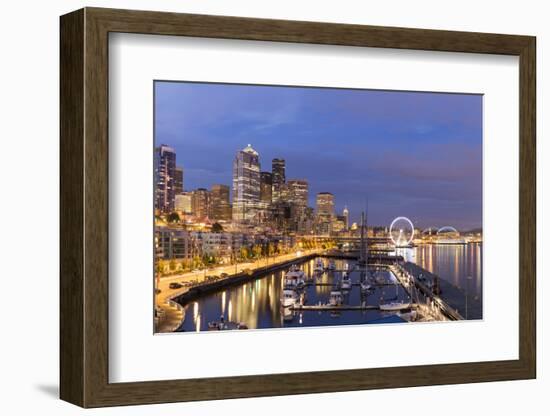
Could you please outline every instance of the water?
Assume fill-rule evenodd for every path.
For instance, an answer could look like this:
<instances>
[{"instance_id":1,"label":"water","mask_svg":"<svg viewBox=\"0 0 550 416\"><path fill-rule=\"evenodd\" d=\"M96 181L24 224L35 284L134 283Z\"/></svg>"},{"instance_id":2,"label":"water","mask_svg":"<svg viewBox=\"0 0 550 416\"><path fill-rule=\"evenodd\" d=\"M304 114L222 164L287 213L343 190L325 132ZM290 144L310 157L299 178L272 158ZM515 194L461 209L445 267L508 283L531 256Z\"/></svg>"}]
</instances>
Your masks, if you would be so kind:
<instances>
[{"instance_id":1,"label":"water","mask_svg":"<svg viewBox=\"0 0 550 416\"><path fill-rule=\"evenodd\" d=\"M467 289L469 294L481 298L482 294L482 243L475 243L464 245L420 245L413 248L403 249L399 249L398 254L403 255L406 261L412 262L444 279L451 284L465 291Z\"/></svg>"},{"instance_id":2,"label":"water","mask_svg":"<svg viewBox=\"0 0 550 416\"><path fill-rule=\"evenodd\" d=\"M264 328L301 327L361 324L386 316L383 312L375 310L370 311L341 311L336 313L328 311L304 311L292 313L284 312L280 305L285 271L281 270L245 284L205 296L186 306L184 322L179 331L204 331L208 329L208 323L219 320L222 315L230 322L244 322L249 329ZM333 283L339 280L346 264L351 268L357 262L349 260L336 260L336 271L323 273L316 281L327 285L308 286L305 290L308 305L328 302ZM377 289L366 298L368 304L378 304L382 298L387 301L400 300L409 301L408 295L401 286L392 285ZM360 286L353 286L345 296L343 304L360 305L361 300ZM315 258L300 265L308 277L313 275ZM378 271L390 282L397 282L395 277L390 271ZM350 274L352 283L360 283L361 271L355 271ZM325 259L325 265L329 262Z\"/></svg>"}]
</instances>

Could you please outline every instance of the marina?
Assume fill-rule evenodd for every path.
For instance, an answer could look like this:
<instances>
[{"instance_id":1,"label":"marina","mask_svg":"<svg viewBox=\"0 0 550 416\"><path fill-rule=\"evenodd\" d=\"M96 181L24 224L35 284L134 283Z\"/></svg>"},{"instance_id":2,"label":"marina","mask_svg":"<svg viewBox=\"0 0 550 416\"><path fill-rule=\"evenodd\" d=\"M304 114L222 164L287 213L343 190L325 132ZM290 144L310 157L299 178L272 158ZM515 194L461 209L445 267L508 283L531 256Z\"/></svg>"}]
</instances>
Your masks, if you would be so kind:
<instances>
[{"instance_id":1,"label":"marina","mask_svg":"<svg viewBox=\"0 0 550 416\"><path fill-rule=\"evenodd\" d=\"M361 264L360 255L351 256L348 252L338 259L335 251L311 254L304 259L292 260L254 273L200 286L181 295L177 300L183 307L184 313L179 332L215 330L220 321L231 327L226 329L251 329L364 324L385 322L391 315L400 318L389 322L453 321L465 319L465 304L469 302L469 319L477 319L481 312L481 303L474 293L467 295L446 280L411 262L407 261L400 255L395 255L395 262L381 263L371 256L367 267Z\"/></svg>"}]
</instances>

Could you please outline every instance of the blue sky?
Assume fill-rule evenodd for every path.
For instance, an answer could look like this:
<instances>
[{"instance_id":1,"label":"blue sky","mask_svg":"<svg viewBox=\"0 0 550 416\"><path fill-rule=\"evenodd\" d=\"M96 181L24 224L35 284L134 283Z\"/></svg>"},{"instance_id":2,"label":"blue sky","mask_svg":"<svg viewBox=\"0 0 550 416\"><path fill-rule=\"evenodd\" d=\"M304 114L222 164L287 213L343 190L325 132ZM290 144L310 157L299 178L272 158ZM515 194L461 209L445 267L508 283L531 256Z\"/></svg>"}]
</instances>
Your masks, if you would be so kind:
<instances>
[{"instance_id":1,"label":"blue sky","mask_svg":"<svg viewBox=\"0 0 550 416\"><path fill-rule=\"evenodd\" d=\"M271 171L271 159L285 158L287 179L298 178L308 179L310 186L310 204L314 207L315 193L320 192L333 192L338 212L347 204L352 221L357 221L368 197L369 225L388 225L394 217L404 215L420 227L451 225L463 230L481 227L482 213L482 95L386 91L173 82L156 81L155 86L155 144L166 144L175 148L178 164L184 167L184 188L189 190L201 187L210 188L214 183L231 184L232 164L235 153L250 143L259 153L262 171Z\"/></svg>"}]
</instances>

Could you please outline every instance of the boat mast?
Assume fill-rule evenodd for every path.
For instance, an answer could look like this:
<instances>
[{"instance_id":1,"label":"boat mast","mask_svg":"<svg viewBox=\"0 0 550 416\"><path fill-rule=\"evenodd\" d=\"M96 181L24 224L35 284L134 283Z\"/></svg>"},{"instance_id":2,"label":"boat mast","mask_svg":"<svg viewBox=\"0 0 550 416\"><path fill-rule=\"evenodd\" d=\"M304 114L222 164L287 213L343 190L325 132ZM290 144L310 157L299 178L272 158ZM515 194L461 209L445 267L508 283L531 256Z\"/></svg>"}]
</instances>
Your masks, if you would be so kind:
<instances>
[{"instance_id":1,"label":"boat mast","mask_svg":"<svg viewBox=\"0 0 550 416\"><path fill-rule=\"evenodd\" d=\"M366 202L366 206L365 225L365 233L366 231L365 240L365 268L367 268L368 262L368 198L367 198Z\"/></svg>"},{"instance_id":2,"label":"boat mast","mask_svg":"<svg viewBox=\"0 0 550 416\"><path fill-rule=\"evenodd\" d=\"M366 266L367 260L366 262L365 255L365 249L364 232L365 214L363 211L361 214L361 230L360 239L361 237L360 244L360 262L361 264Z\"/></svg>"}]
</instances>

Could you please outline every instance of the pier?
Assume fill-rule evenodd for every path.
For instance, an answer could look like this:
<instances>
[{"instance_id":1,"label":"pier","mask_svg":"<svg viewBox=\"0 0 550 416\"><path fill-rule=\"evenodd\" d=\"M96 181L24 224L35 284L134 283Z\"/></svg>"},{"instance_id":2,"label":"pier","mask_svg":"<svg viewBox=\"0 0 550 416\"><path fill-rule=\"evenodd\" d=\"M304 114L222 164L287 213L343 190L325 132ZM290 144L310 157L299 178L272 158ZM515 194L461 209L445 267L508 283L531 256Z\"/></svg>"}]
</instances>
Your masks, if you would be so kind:
<instances>
[{"instance_id":1,"label":"pier","mask_svg":"<svg viewBox=\"0 0 550 416\"><path fill-rule=\"evenodd\" d=\"M412 276L416 286L424 295L434 300L449 318L454 320L473 319L481 319L482 315L482 301L471 294L466 295L466 292L444 279L426 270L414 263L408 262L404 262L398 266L403 272ZM468 311L466 311L466 303L468 306Z\"/></svg>"},{"instance_id":2,"label":"pier","mask_svg":"<svg viewBox=\"0 0 550 416\"><path fill-rule=\"evenodd\" d=\"M380 310L379 305L336 305L319 304L315 305L297 305L289 308L290 310L297 311L357 311L376 310ZM409 308L412 309L416 308L419 305L411 304Z\"/></svg>"}]
</instances>

